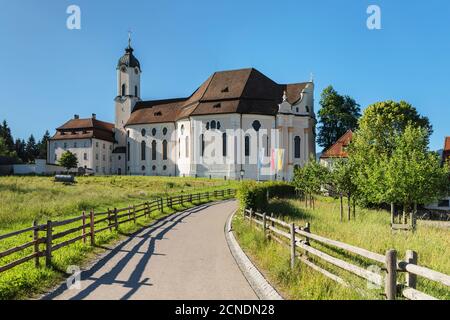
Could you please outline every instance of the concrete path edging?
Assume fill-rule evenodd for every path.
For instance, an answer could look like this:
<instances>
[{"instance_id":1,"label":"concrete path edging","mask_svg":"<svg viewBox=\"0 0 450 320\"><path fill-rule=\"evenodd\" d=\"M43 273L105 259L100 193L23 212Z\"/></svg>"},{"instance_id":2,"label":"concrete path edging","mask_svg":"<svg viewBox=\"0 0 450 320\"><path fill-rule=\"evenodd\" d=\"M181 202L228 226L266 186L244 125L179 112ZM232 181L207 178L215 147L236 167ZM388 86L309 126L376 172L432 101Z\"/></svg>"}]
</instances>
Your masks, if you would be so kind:
<instances>
[{"instance_id":1,"label":"concrete path edging","mask_svg":"<svg viewBox=\"0 0 450 320\"><path fill-rule=\"evenodd\" d=\"M237 210L231 214L228 219L224 229L226 240L233 257L248 282L260 300L284 300L282 296L273 287L251 261L242 249L235 238L232 228L232 220L238 210Z\"/></svg>"}]
</instances>

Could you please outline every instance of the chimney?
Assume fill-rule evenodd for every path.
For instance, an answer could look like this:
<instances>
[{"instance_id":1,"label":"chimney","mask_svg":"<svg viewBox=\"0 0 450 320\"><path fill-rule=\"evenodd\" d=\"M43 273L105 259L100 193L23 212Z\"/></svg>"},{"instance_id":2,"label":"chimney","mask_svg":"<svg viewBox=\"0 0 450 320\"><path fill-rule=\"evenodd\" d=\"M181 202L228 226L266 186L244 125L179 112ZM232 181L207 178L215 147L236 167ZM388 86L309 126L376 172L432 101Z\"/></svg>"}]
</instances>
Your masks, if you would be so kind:
<instances>
[{"instance_id":1,"label":"chimney","mask_svg":"<svg viewBox=\"0 0 450 320\"><path fill-rule=\"evenodd\" d=\"M74 117L74 119L79 119L79 115L77 114L75 114Z\"/></svg>"},{"instance_id":2,"label":"chimney","mask_svg":"<svg viewBox=\"0 0 450 320\"><path fill-rule=\"evenodd\" d=\"M94 113L92 113L92 118L95 119L96 119L96 114Z\"/></svg>"}]
</instances>

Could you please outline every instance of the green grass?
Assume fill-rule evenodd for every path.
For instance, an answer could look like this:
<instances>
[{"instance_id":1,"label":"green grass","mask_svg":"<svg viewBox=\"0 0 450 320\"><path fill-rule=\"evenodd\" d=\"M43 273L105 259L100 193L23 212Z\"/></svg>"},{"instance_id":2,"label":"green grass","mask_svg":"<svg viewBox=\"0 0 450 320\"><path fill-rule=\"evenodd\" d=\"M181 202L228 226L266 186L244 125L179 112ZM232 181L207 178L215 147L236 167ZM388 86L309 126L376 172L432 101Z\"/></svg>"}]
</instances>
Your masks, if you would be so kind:
<instances>
[{"instance_id":1,"label":"green grass","mask_svg":"<svg viewBox=\"0 0 450 320\"><path fill-rule=\"evenodd\" d=\"M37 218L41 224L48 219L56 221L79 216L82 210L88 210L93 209L98 212L115 207L119 208L141 203L158 196L195 193L235 187L236 183L231 181L185 178L153 177L77 177L77 184L71 186L53 182L53 178L45 177L0 177L0 234L4 234L31 226L32 221ZM165 208L163 212L154 212L148 217L141 217L136 224L131 222L120 225L119 230L106 231L96 235L96 247L78 242L54 252L52 262L52 268L34 267L34 261L30 261L0 274L0 299L22 299L37 296L61 281L66 275L67 267L71 265L84 265L97 255L103 252L102 245L114 243L124 236L136 231L157 219L200 203L194 202L194 204L186 204L173 209ZM0 241L0 252L12 247L31 241L31 232ZM1 266L32 253L32 248L0 259ZM80 225L80 221L72 224L56 228L54 234ZM78 234L73 234L57 240L54 244L73 238ZM41 258L41 266L45 260ZM95 228L102 228L103 224Z\"/></svg>"},{"instance_id":2,"label":"green grass","mask_svg":"<svg viewBox=\"0 0 450 320\"><path fill-rule=\"evenodd\" d=\"M450 230L418 224L417 232L391 231L389 213L382 211L357 208L356 218L349 221L340 222L339 213L339 202L329 198L321 198L316 203L316 210L305 209L303 203L295 199L272 199L267 212L273 212L275 216L285 221L294 222L301 227L308 221L311 225L311 232L323 236L383 254L389 249L393 248L398 251L399 259L403 258L407 249L418 251L419 264L450 275ZM319 260L313 259L315 263L347 280L355 289L347 289L301 263L294 272L290 271L289 264L289 249L274 242L265 240L261 232L243 222L239 216L234 223L234 228L241 245L262 269L266 271L270 278L288 298L295 299L374 299L383 298L380 290L368 290L366 282L359 279L355 276ZM345 252L329 246L321 245L316 242L312 241L313 246L331 255L363 267L368 267L374 263L363 258ZM450 292L448 288L419 277L418 289L441 299L450 299ZM403 274L398 278L403 281Z\"/></svg>"}]
</instances>

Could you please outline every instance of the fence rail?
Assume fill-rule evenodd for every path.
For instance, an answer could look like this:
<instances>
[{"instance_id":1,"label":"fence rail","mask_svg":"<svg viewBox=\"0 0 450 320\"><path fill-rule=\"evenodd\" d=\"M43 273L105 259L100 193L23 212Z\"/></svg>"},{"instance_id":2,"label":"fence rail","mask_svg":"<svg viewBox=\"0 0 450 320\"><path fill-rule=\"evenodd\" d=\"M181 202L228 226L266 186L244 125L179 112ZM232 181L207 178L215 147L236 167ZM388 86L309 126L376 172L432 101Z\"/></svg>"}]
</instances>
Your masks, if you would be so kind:
<instances>
[{"instance_id":1,"label":"fence rail","mask_svg":"<svg viewBox=\"0 0 450 320\"><path fill-rule=\"evenodd\" d=\"M48 221L44 224L39 224L36 220L31 227L0 235L0 240L10 240L18 236L22 236L27 233L31 233L30 237L34 240L12 247L0 252L0 259L22 252L24 256L8 262L4 265L0 265L0 273L4 272L29 261L34 259L36 268L40 266L40 258L45 256L45 265L49 268L52 264L52 253L55 251L79 241L87 242L90 238L90 245L94 247L96 234L106 231L118 230L119 225L133 221L135 224L138 218L145 217L149 217L152 212L164 212L164 208L168 208L172 209L176 206L181 206L188 204L198 203L215 199L221 199L235 197L235 189L214 190L215 191L190 194L184 194L172 196L156 198L146 202L122 208L113 208L106 211L97 213L93 209L89 212L83 211L81 216L59 221ZM56 229L62 227L67 229L57 231ZM55 240L61 240L57 244ZM31 247L32 253L29 252ZM70 236L71 238L65 239Z\"/></svg>"},{"instance_id":2,"label":"fence rail","mask_svg":"<svg viewBox=\"0 0 450 320\"><path fill-rule=\"evenodd\" d=\"M256 212L251 209L243 209L244 220L249 220L250 224L262 229L266 237L274 240L283 245L289 246L291 253L290 262L293 269L297 259L320 273L344 286L352 287L347 281L311 261L308 256L311 255L377 285L384 287L386 299L395 300L400 295L411 300L436 300L436 298L416 289L417 275L445 286L450 286L450 276L422 266L417 265L417 253L411 250L406 251L405 260L397 262L397 251L389 250L384 255L315 234L310 231L310 222L302 227L275 218L271 215ZM381 269L385 271L385 276L335 257L311 246L310 241L315 241L321 244L340 249L360 257L368 259L379 264ZM402 283L398 278L400 272L405 273L406 282Z\"/></svg>"}]
</instances>

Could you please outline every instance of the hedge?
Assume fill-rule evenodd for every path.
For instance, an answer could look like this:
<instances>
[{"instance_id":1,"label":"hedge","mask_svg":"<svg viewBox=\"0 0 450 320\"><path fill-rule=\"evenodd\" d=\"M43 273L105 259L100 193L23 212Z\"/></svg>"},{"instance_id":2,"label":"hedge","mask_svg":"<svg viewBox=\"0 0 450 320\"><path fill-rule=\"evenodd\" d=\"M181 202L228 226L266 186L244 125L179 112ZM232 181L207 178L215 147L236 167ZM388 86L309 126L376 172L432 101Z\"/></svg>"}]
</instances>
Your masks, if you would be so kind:
<instances>
[{"instance_id":1,"label":"hedge","mask_svg":"<svg viewBox=\"0 0 450 320\"><path fill-rule=\"evenodd\" d=\"M254 210L263 211L267 209L268 205L268 198L278 197L278 198L294 196L295 194L295 187L289 183L283 182L262 182L246 181L241 183L238 189L237 195L240 205L240 209L249 208Z\"/></svg>"}]
</instances>

